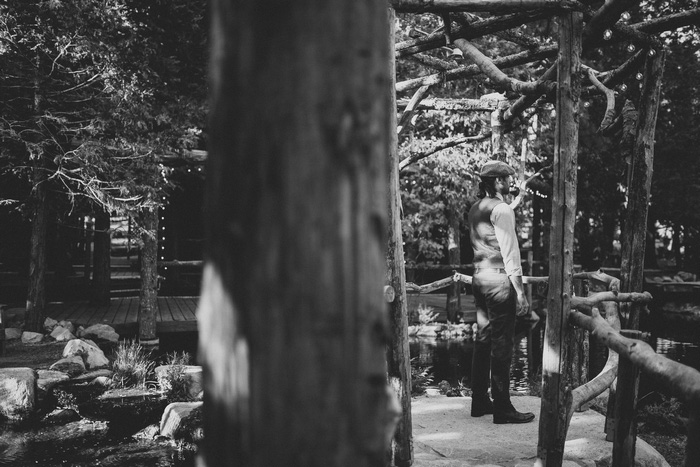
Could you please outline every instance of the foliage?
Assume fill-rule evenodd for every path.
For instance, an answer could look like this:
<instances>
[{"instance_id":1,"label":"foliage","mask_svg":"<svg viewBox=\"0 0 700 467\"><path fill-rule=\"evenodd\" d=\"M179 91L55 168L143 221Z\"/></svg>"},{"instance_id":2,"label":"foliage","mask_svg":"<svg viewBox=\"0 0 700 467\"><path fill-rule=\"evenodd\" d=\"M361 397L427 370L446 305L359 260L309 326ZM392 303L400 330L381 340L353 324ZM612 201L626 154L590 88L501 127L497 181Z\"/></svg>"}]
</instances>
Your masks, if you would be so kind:
<instances>
[{"instance_id":1,"label":"foliage","mask_svg":"<svg viewBox=\"0 0 700 467\"><path fill-rule=\"evenodd\" d=\"M448 381L444 380L438 384L438 388L441 394L445 395L448 397L472 397L472 389L465 385L463 379L459 379L456 386L452 386Z\"/></svg>"},{"instance_id":2,"label":"foliage","mask_svg":"<svg viewBox=\"0 0 700 467\"><path fill-rule=\"evenodd\" d=\"M418 320L420 325L428 325L433 324L438 316L438 313L434 312L432 307L427 306L422 303L418 307L417 311L418 313Z\"/></svg>"},{"instance_id":3,"label":"foliage","mask_svg":"<svg viewBox=\"0 0 700 467\"><path fill-rule=\"evenodd\" d=\"M182 353L174 352L167 354L164 363L167 367L166 372L158 374L158 383L162 392L168 401L172 402L183 401L189 401L193 398L189 395L188 388L188 380L186 377L185 366L190 364L191 357L188 353L183 351Z\"/></svg>"},{"instance_id":4,"label":"foliage","mask_svg":"<svg viewBox=\"0 0 700 467\"><path fill-rule=\"evenodd\" d=\"M427 388L433 381L433 377L431 373L432 366L424 366L419 364L416 358L412 358L410 361L411 371L411 392L412 396L417 396L425 394Z\"/></svg>"},{"instance_id":5,"label":"foliage","mask_svg":"<svg viewBox=\"0 0 700 467\"><path fill-rule=\"evenodd\" d=\"M125 340L120 342L115 352L112 367L113 371L112 382L112 387L117 388L140 387L145 387L148 378L154 367L154 362L150 360L150 353L137 342L133 340Z\"/></svg>"}]
</instances>

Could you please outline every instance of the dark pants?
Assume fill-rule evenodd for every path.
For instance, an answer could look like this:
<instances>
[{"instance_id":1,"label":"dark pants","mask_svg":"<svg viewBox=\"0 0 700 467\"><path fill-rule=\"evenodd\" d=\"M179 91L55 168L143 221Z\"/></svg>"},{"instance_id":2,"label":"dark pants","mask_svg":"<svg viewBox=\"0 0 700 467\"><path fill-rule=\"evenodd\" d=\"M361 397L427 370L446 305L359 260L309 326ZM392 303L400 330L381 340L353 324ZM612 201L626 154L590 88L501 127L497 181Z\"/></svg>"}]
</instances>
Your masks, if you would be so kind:
<instances>
[{"instance_id":1,"label":"dark pants","mask_svg":"<svg viewBox=\"0 0 700 467\"><path fill-rule=\"evenodd\" d=\"M516 293L507 275L495 273L480 273L473 276L473 291L477 314L478 331L474 337L474 350L472 364L472 388L474 401L486 399L490 374L491 394L493 398L495 411L510 409L510 369L513 352L516 311Z\"/></svg>"}]
</instances>

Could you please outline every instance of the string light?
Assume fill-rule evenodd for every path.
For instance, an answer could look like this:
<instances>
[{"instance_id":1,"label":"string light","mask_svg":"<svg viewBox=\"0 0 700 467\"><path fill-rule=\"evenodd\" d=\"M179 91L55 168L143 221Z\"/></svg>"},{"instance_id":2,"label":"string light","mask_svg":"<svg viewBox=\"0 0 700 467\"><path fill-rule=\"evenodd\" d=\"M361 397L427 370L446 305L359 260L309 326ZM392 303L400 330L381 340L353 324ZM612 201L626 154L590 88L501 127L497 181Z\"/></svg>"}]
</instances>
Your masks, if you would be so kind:
<instances>
[{"instance_id":1,"label":"string light","mask_svg":"<svg viewBox=\"0 0 700 467\"><path fill-rule=\"evenodd\" d=\"M640 81L643 79L643 74L640 72L638 72L635 76L636 79Z\"/></svg>"},{"instance_id":2,"label":"string light","mask_svg":"<svg viewBox=\"0 0 700 467\"><path fill-rule=\"evenodd\" d=\"M613 34L611 30L610 29L606 29L603 34L604 41L605 40L609 40L611 39Z\"/></svg>"},{"instance_id":3,"label":"string light","mask_svg":"<svg viewBox=\"0 0 700 467\"><path fill-rule=\"evenodd\" d=\"M648 54L649 57L654 57L656 54L655 50L653 49L649 49Z\"/></svg>"},{"instance_id":4,"label":"string light","mask_svg":"<svg viewBox=\"0 0 700 467\"><path fill-rule=\"evenodd\" d=\"M621 19L624 21L629 21L631 17L630 13L626 11L621 14Z\"/></svg>"},{"instance_id":5,"label":"string light","mask_svg":"<svg viewBox=\"0 0 700 467\"><path fill-rule=\"evenodd\" d=\"M584 101L583 106L586 108L590 107L591 103L588 101Z\"/></svg>"},{"instance_id":6,"label":"string light","mask_svg":"<svg viewBox=\"0 0 700 467\"><path fill-rule=\"evenodd\" d=\"M627 47L627 51L630 52L634 52L636 49L635 45L632 43L630 43Z\"/></svg>"},{"instance_id":7,"label":"string light","mask_svg":"<svg viewBox=\"0 0 700 467\"><path fill-rule=\"evenodd\" d=\"M619 90L623 92L627 90L627 85L623 83L623 84L620 85Z\"/></svg>"}]
</instances>

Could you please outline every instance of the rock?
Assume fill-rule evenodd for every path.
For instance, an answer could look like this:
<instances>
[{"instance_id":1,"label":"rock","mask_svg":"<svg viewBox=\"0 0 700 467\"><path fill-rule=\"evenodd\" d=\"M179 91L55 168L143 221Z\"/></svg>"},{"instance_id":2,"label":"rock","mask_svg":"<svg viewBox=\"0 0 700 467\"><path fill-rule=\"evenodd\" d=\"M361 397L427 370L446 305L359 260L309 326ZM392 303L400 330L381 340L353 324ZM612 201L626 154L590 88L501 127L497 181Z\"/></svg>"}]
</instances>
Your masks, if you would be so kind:
<instances>
[{"instance_id":1,"label":"rock","mask_svg":"<svg viewBox=\"0 0 700 467\"><path fill-rule=\"evenodd\" d=\"M112 381L112 377L102 376L98 376L100 377L96 377L93 381L88 384L92 385L95 385L107 388L111 385Z\"/></svg>"},{"instance_id":2,"label":"rock","mask_svg":"<svg viewBox=\"0 0 700 467\"><path fill-rule=\"evenodd\" d=\"M565 448L565 457L570 459L573 458L593 460L593 465L599 467L610 467L612 464L612 455L610 450L601 450L599 442L586 438L577 439L566 441ZM670 467L666 460L655 449L639 438L637 438L635 449L635 467Z\"/></svg>"},{"instance_id":3,"label":"rock","mask_svg":"<svg viewBox=\"0 0 700 467\"><path fill-rule=\"evenodd\" d=\"M66 373L61 371L49 370L37 370L37 379L38 399L43 400L45 396L49 393L51 389L61 382L68 381L71 377Z\"/></svg>"},{"instance_id":4,"label":"rock","mask_svg":"<svg viewBox=\"0 0 700 467\"><path fill-rule=\"evenodd\" d=\"M177 439L184 439L190 441L197 441L201 436L201 414L203 402L176 402L168 405L163 413L160 423L160 435L166 437Z\"/></svg>"},{"instance_id":5,"label":"rock","mask_svg":"<svg viewBox=\"0 0 700 467\"><path fill-rule=\"evenodd\" d=\"M5 331L5 339L8 340L16 340L21 338L22 334L22 330L19 328L6 328Z\"/></svg>"},{"instance_id":6,"label":"rock","mask_svg":"<svg viewBox=\"0 0 700 467\"><path fill-rule=\"evenodd\" d=\"M64 326L57 325L51 333L50 336L57 341L66 341L71 340L76 338L71 331L63 327Z\"/></svg>"},{"instance_id":7,"label":"rock","mask_svg":"<svg viewBox=\"0 0 700 467\"><path fill-rule=\"evenodd\" d=\"M79 414L75 410L71 409L57 409L52 412L46 415L44 422L49 425L63 425L80 420L81 418Z\"/></svg>"},{"instance_id":8,"label":"rock","mask_svg":"<svg viewBox=\"0 0 700 467\"><path fill-rule=\"evenodd\" d=\"M21 336L21 340L23 344L37 344L42 342L44 335L40 333L37 333L29 331L24 331Z\"/></svg>"},{"instance_id":9,"label":"rock","mask_svg":"<svg viewBox=\"0 0 700 467\"><path fill-rule=\"evenodd\" d=\"M26 419L34 410L36 406L37 378L36 372L30 368L6 368L0 370L0 416L14 421L21 421Z\"/></svg>"},{"instance_id":10,"label":"rock","mask_svg":"<svg viewBox=\"0 0 700 467\"><path fill-rule=\"evenodd\" d=\"M75 334L75 327L72 322L66 320L62 320L58 322L59 325L68 330L72 333Z\"/></svg>"},{"instance_id":11,"label":"rock","mask_svg":"<svg viewBox=\"0 0 700 467\"><path fill-rule=\"evenodd\" d=\"M58 325L58 321L55 320L49 317L47 317L44 322L43 329L48 333L52 332L54 328Z\"/></svg>"},{"instance_id":12,"label":"rock","mask_svg":"<svg viewBox=\"0 0 700 467\"><path fill-rule=\"evenodd\" d=\"M90 326L83 331L81 337L89 339L101 340L114 342L118 342L119 336L116 332L111 326L104 324L96 324Z\"/></svg>"},{"instance_id":13,"label":"rock","mask_svg":"<svg viewBox=\"0 0 700 467\"><path fill-rule=\"evenodd\" d=\"M105 377L110 378L113 374L112 370L106 369L97 369L99 370L90 371L81 375L77 376L72 379L72 382L77 383L90 383L95 379L101 377Z\"/></svg>"},{"instance_id":14,"label":"rock","mask_svg":"<svg viewBox=\"0 0 700 467\"><path fill-rule=\"evenodd\" d=\"M150 440L154 439L158 436L159 432L159 424L153 424L144 428L138 432L133 435L133 438L137 439L141 439Z\"/></svg>"},{"instance_id":15,"label":"rock","mask_svg":"<svg viewBox=\"0 0 700 467\"><path fill-rule=\"evenodd\" d=\"M106 367L109 365L109 361L106 357L101 349L91 341L82 339L74 339L69 341L63 351L63 356L66 357L75 355L79 355L83 358L87 370L93 370Z\"/></svg>"},{"instance_id":16,"label":"rock","mask_svg":"<svg viewBox=\"0 0 700 467\"><path fill-rule=\"evenodd\" d=\"M185 387L183 393L190 399L195 400L200 392L203 390L202 379L202 367L194 365L163 365L155 368L155 374L161 389L166 393L172 390L173 379L179 379Z\"/></svg>"},{"instance_id":17,"label":"rock","mask_svg":"<svg viewBox=\"0 0 700 467\"><path fill-rule=\"evenodd\" d=\"M58 361L51 365L50 370L62 372L72 376L80 375L86 371L85 363L80 355L73 355L64 358Z\"/></svg>"}]
</instances>

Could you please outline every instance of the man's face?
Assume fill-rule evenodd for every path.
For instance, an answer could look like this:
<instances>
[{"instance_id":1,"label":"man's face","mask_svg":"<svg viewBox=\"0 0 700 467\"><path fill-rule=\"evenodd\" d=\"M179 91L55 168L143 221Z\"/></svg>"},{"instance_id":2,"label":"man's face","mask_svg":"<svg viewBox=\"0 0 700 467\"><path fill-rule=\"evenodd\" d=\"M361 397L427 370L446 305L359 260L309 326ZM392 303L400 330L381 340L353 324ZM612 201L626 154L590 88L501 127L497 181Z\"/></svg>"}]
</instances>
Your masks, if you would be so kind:
<instances>
[{"instance_id":1,"label":"man's face","mask_svg":"<svg viewBox=\"0 0 700 467\"><path fill-rule=\"evenodd\" d=\"M512 176L502 176L496 178L495 188L497 192L505 196L509 193Z\"/></svg>"}]
</instances>

